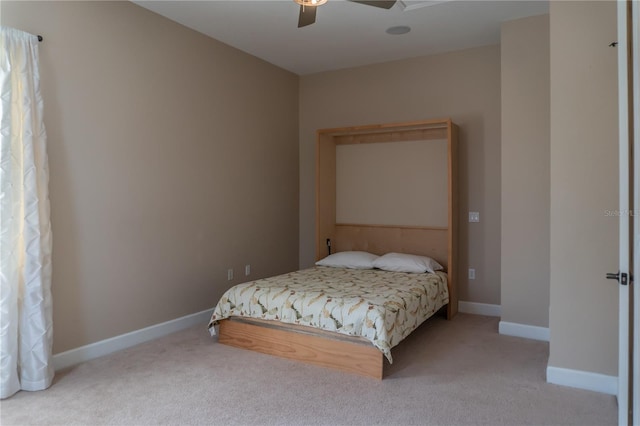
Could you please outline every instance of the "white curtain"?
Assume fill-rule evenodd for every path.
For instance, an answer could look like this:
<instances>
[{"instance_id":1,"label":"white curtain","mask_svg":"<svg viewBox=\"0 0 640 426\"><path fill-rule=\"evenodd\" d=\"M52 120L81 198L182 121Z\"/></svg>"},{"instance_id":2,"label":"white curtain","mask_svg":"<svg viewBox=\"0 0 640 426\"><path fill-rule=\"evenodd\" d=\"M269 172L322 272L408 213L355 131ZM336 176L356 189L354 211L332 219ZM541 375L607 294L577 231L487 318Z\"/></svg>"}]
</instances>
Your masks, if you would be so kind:
<instances>
[{"instance_id":1,"label":"white curtain","mask_svg":"<svg viewBox=\"0 0 640 426\"><path fill-rule=\"evenodd\" d=\"M54 373L51 357L52 341L51 257L51 234L48 189L48 164L46 150L46 136L43 121L43 103L40 92L38 61L38 41L36 36L10 28L0 27L0 122L1 126L0 179L0 398L6 398L21 390L41 390L50 386Z\"/></svg>"}]
</instances>

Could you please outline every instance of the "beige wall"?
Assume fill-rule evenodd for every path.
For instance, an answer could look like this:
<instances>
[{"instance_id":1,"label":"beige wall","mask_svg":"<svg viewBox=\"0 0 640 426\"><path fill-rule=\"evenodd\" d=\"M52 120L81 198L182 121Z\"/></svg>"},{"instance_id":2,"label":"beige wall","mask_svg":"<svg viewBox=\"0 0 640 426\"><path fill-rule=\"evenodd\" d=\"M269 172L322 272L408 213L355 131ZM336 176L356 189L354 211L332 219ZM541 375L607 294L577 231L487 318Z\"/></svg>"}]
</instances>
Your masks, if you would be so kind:
<instances>
[{"instance_id":1,"label":"beige wall","mask_svg":"<svg viewBox=\"0 0 640 426\"><path fill-rule=\"evenodd\" d=\"M460 231L459 249L460 261L459 284L461 300L496 304L500 304L500 46L486 46L452 53L409 59L300 77L300 265L304 267L313 264L315 252L315 149L317 129L449 117L460 126ZM481 223L469 224L466 219L468 210L480 212ZM466 278L469 266L476 269L476 280L468 282Z\"/></svg>"},{"instance_id":2,"label":"beige wall","mask_svg":"<svg viewBox=\"0 0 640 426\"><path fill-rule=\"evenodd\" d=\"M398 141L387 143L373 143L339 144L335 146L336 164L336 192L335 219L337 223L350 224L358 224L448 227L448 144L446 140Z\"/></svg>"},{"instance_id":3,"label":"beige wall","mask_svg":"<svg viewBox=\"0 0 640 426\"><path fill-rule=\"evenodd\" d=\"M298 268L298 77L127 2L2 2L2 24L45 36L40 49L42 81L51 175L50 185L54 244L53 251L54 349L56 353L213 307L225 288L244 279L244 264L252 264L252 279ZM226 269L234 267L236 279L228 283Z\"/></svg>"},{"instance_id":4,"label":"beige wall","mask_svg":"<svg viewBox=\"0 0 640 426\"><path fill-rule=\"evenodd\" d=\"M549 15L543 15L507 22L502 25L501 34L502 159L501 184L502 189L501 268L501 299L502 321L545 327L549 326L549 210L550 191L549 64Z\"/></svg>"},{"instance_id":5,"label":"beige wall","mask_svg":"<svg viewBox=\"0 0 640 426\"><path fill-rule=\"evenodd\" d=\"M605 280L605 273L618 270L618 220L605 216L605 211L618 209L617 90L617 50L607 46L616 39L616 2L580 2L552 2L550 9L551 121L551 157L550 322L551 339L549 365L610 375L617 375L618 290L615 283Z\"/></svg>"}]
</instances>

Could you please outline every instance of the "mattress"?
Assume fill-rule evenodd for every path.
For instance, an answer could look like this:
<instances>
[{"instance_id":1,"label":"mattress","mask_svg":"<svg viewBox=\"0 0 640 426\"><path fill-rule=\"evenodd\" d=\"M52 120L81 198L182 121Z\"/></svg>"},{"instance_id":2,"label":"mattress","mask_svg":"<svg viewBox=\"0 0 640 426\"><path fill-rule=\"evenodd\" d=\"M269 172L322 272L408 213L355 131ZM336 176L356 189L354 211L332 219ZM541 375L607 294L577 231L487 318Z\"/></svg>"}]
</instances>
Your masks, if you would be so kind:
<instances>
[{"instance_id":1,"label":"mattress","mask_svg":"<svg viewBox=\"0 0 640 426\"><path fill-rule=\"evenodd\" d=\"M208 327L214 334L214 326L221 320L231 317L247 317L301 325L367 339L384 354L387 359L392 362L391 350L423 322L448 303L447 274L442 272L418 274L382 271L378 269L363 270L317 266L311 268L237 285L226 291L215 308Z\"/></svg>"}]
</instances>

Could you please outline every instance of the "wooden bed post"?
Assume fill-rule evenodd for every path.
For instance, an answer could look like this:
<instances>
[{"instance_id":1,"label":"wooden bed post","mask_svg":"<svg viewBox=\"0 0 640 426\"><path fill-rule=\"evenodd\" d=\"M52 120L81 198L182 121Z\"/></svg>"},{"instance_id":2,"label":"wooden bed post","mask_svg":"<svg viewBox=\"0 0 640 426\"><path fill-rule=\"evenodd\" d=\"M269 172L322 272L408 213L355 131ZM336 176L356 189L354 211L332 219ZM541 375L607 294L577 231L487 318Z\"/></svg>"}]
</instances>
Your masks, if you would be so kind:
<instances>
[{"instance_id":1,"label":"wooden bed post","mask_svg":"<svg viewBox=\"0 0 640 426\"><path fill-rule=\"evenodd\" d=\"M458 127L449 121L448 138L448 172L449 194L449 231L448 236L449 240L448 245L448 270L449 279L452 284L449 285L449 294L450 302L447 307L447 319L451 319L457 314L458 310L457 278L458 274L458 247L457 243L458 239L459 216L458 185Z\"/></svg>"}]
</instances>

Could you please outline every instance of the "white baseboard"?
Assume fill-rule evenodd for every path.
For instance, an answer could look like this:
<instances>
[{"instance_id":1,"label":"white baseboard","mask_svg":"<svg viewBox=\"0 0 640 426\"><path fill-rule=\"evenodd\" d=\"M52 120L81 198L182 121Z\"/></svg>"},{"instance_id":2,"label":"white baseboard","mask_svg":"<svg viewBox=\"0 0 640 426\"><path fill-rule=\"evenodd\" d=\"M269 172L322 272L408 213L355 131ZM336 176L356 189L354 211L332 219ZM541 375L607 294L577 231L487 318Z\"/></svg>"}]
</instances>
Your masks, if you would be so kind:
<instances>
[{"instance_id":1,"label":"white baseboard","mask_svg":"<svg viewBox=\"0 0 640 426\"><path fill-rule=\"evenodd\" d=\"M490 316L501 317L501 307L500 305L480 303L474 302L462 301L458 301L458 311L462 313L466 313L470 314Z\"/></svg>"},{"instance_id":2,"label":"white baseboard","mask_svg":"<svg viewBox=\"0 0 640 426\"><path fill-rule=\"evenodd\" d=\"M611 395L617 395L618 391L618 377L584 371L548 366L547 369L547 382L554 384L598 392Z\"/></svg>"},{"instance_id":3,"label":"white baseboard","mask_svg":"<svg viewBox=\"0 0 640 426\"><path fill-rule=\"evenodd\" d=\"M499 322L499 334L526 338L535 340L548 341L550 340L550 333L549 328L502 321Z\"/></svg>"},{"instance_id":4,"label":"white baseboard","mask_svg":"<svg viewBox=\"0 0 640 426\"><path fill-rule=\"evenodd\" d=\"M202 324L204 331L214 309L210 309L193 314L137 330L87 345L60 353L53 355L52 359L55 370L59 370L124 349L185 329L198 324Z\"/></svg>"}]
</instances>

